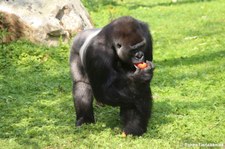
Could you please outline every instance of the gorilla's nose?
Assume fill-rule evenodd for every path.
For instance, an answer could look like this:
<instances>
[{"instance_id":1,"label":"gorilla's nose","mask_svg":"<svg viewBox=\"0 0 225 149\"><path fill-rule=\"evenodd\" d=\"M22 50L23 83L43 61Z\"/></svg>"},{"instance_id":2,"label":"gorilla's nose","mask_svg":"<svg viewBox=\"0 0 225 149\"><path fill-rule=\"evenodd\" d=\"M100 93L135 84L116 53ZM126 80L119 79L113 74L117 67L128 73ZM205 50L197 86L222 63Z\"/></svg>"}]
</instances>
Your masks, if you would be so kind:
<instances>
[{"instance_id":1,"label":"gorilla's nose","mask_svg":"<svg viewBox=\"0 0 225 149\"><path fill-rule=\"evenodd\" d=\"M140 51L136 53L135 56L137 59L142 59L144 57L144 53Z\"/></svg>"}]
</instances>

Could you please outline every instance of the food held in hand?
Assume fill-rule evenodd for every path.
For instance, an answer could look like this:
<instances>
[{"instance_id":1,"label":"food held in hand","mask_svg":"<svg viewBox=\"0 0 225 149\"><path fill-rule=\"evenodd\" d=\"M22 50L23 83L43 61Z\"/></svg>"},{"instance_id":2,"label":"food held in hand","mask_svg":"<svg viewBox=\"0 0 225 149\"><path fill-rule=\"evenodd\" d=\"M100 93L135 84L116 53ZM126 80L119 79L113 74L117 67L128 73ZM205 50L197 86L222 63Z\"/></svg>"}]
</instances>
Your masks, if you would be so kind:
<instances>
[{"instance_id":1,"label":"food held in hand","mask_svg":"<svg viewBox=\"0 0 225 149\"><path fill-rule=\"evenodd\" d=\"M147 63L143 62L140 63L138 63L134 65L141 69L143 69L147 67L148 66Z\"/></svg>"}]
</instances>

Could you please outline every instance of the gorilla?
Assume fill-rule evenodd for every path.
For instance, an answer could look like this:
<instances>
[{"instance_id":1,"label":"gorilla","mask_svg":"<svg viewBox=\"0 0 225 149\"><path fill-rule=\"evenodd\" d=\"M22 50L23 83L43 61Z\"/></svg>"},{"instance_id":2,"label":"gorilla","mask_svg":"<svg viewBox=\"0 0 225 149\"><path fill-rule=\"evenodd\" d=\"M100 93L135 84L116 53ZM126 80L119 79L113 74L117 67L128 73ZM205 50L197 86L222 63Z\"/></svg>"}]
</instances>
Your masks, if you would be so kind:
<instances>
[{"instance_id":1,"label":"gorilla","mask_svg":"<svg viewBox=\"0 0 225 149\"><path fill-rule=\"evenodd\" d=\"M150 118L152 106L152 96L150 87L150 83L153 76L154 67L152 62L153 60L152 49L152 37L148 28L147 24L129 16L125 16L114 20L112 22L100 29L91 29L85 30L76 35L73 42L70 53L70 66L73 84L73 95L76 114L76 126L80 126L85 123L94 123L95 121L93 109L93 98L94 98L101 103L113 106L118 106L120 109L120 115L123 127L123 132L126 135L134 135L139 136L146 132L149 118ZM148 65L144 68L137 67L137 64L145 62Z\"/></svg>"}]
</instances>

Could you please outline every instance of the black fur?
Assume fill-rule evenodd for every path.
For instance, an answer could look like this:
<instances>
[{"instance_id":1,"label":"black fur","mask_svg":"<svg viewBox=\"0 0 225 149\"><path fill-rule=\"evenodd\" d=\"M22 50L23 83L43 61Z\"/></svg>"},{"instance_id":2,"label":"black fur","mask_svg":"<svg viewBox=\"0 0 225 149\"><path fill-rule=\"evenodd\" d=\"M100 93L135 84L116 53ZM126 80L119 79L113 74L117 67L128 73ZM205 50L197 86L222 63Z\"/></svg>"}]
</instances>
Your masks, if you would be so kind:
<instances>
[{"instance_id":1,"label":"black fur","mask_svg":"<svg viewBox=\"0 0 225 149\"><path fill-rule=\"evenodd\" d=\"M96 29L86 30L80 33L75 38L71 50L70 57L70 61L73 84L73 94L76 113L76 125L79 126L85 123L93 123L95 122L93 110L93 95L97 101L113 106L120 106L120 114L123 125L123 130L126 134L141 135L146 132L149 118L150 118L152 106L152 96L150 86L150 82L153 76L153 67L152 62L153 58L152 53L152 39L147 25L146 24L131 17L125 16L127 17L122 17L115 20L101 29ZM135 63L139 63L147 60L148 67L144 69L139 69L134 66ZM98 30L100 32L86 44L85 41L90 35ZM87 45L82 55L80 51L81 48L84 43Z\"/></svg>"}]
</instances>

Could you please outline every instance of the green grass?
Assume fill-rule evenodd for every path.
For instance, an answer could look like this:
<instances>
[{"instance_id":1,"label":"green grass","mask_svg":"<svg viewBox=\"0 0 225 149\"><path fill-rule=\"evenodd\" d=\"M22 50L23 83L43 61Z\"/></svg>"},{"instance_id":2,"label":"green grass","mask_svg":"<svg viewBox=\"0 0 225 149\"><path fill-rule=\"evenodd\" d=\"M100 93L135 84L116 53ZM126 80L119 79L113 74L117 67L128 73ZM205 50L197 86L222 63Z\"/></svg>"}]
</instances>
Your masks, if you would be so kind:
<instances>
[{"instance_id":1,"label":"green grass","mask_svg":"<svg viewBox=\"0 0 225 149\"><path fill-rule=\"evenodd\" d=\"M109 0L106 1L100 0L88 1L84 2L89 11L96 27L102 27L111 20L123 15L130 15L146 22L150 25L154 40L154 62L156 66L154 78L151 85L154 97L154 103L153 114L148 127L148 132L141 137L136 137L128 136L126 139L121 137L120 123L118 113L119 109L106 106L100 108L95 105L95 115L97 120L96 124L82 126L81 128L76 128L74 125L75 118L71 92L71 84L68 61L69 51L69 45L61 45L56 48L37 45L32 44L26 41L19 41L0 46L0 148L4 149L19 148L113 148L117 149L120 148L178 148L190 145L196 145L196 148L200 148L199 142L203 145L209 143L217 145L225 144L225 31L225 2L222 0L180 0L176 3L173 3L169 0L156 0L152 1L134 0L113 1ZM99 5L92 4L99 1Z\"/></svg>"}]
</instances>

